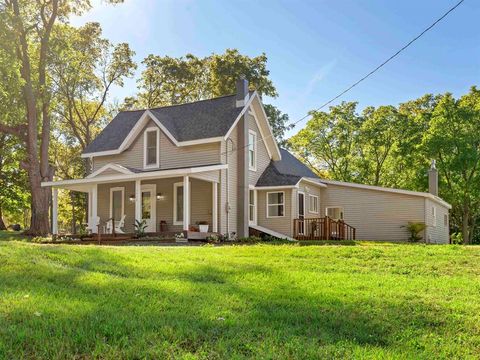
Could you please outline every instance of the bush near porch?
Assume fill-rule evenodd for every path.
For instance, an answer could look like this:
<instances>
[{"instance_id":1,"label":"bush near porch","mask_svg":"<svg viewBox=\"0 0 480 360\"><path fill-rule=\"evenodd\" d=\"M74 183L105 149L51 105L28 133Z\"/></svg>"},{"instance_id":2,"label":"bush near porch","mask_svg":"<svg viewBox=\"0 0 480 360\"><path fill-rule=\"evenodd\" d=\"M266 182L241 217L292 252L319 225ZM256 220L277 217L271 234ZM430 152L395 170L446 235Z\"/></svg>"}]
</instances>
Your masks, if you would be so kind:
<instances>
[{"instance_id":1,"label":"bush near porch","mask_svg":"<svg viewBox=\"0 0 480 360\"><path fill-rule=\"evenodd\" d=\"M431 359L476 358L480 350L480 266L480 247L353 243L348 246L329 246L267 245L212 247L112 247L44 245L2 240L0 244L0 358L98 358L107 359L130 358L197 358L214 359L237 358L399 358Z\"/></svg>"}]
</instances>

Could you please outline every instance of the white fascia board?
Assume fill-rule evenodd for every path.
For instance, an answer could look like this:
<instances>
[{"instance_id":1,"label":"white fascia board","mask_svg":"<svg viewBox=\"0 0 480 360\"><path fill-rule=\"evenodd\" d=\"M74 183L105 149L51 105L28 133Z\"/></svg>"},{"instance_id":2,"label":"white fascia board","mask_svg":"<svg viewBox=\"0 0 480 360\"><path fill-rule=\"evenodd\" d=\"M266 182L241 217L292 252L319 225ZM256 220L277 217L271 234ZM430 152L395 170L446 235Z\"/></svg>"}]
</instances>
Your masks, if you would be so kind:
<instances>
[{"instance_id":1,"label":"white fascia board","mask_svg":"<svg viewBox=\"0 0 480 360\"><path fill-rule=\"evenodd\" d=\"M223 140L227 140L233 130L238 123L241 118L249 108L253 100L257 95L256 96L256 92L250 97L243 108L226 134L223 138Z\"/></svg>"},{"instance_id":2,"label":"white fascia board","mask_svg":"<svg viewBox=\"0 0 480 360\"><path fill-rule=\"evenodd\" d=\"M268 128L269 134L274 145L276 152L278 156L278 159L273 159L276 160L281 160L281 154L276 140L273 134L273 132L269 123L268 118L265 112L262 101L261 101L259 96L255 90L254 96L255 95L256 95L262 114L264 117L266 124Z\"/></svg>"},{"instance_id":3,"label":"white fascia board","mask_svg":"<svg viewBox=\"0 0 480 360\"><path fill-rule=\"evenodd\" d=\"M363 189L376 191L380 191L407 195L418 196L430 199L450 209L453 207L451 205L440 198L429 193L406 190L393 188L389 188L360 184L344 182L331 180L322 180L321 181L326 184L350 187Z\"/></svg>"},{"instance_id":4,"label":"white fascia board","mask_svg":"<svg viewBox=\"0 0 480 360\"><path fill-rule=\"evenodd\" d=\"M146 125L150 118L161 130L177 147L197 145L209 143L219 142L223 140L223 137L217 137L200 139L196 140L182 141L178 141L168 130L155 116L150 110L145 110L145 111L137 122L133 129L130 132L119 147L120 148L112 150L97 152L87 153L81 154L81 158L89 158L93 157L113 155L117 155L121 153L126 150L137 137L141 131Z\"/></svg>"},{"instance_id":5,"label":"white fascia board","mask_svg":"<svg viewBox=\"0 0 480 360\"><path fill-rule=\"evenodd\" d=\"M255 121L260 133L261 139L263 142L268 154L270 159L272 159L272 154L270 148L266 142L265 143L265 138L263 129L260 125L258 118L254 109L252 108L254 107L250 107L251 111L251 113ZM257 142L260 140L256 139Z\"/></svg>"},{"instance_id":6,"label":"white fascia board","mask_svg":"<svg viewBox=\"0 0 480 360\"><path fill-rule=\"evenodd\" d=\"M214 137L212 138L208 138L195 140L191 140L179 142L177 146L181 147L186 146L199 145L203 144L219 142L223 140L223 137Z\"/></svg>"},{"instance_id":7,"label":"white fascia board","mask_svg":"<svg viewBox=\"0 0 480 360\"><path fill-rule=\"evenodd\" d=\"M99 156L103 156L116 155L121 153L122 152L118 149L113 150L103 151L98 152L88 153L83 153L81 154L81 158L90 158Z\"/></svg>"},{"instance_id":8,"label":"white fascia board","mask_svg":"<svg viewBox=\"0 0 480 360\"><path fill-rule=\"evenodd\" d=\"M328 187L327 186L327 185L323 183L317 182L306 177L303 177L298 181L297 185L298 187L301 181L306 182L313 185L324 188Z\"/></svg>"},{"instance_id":9,"label":"white fascia board","mask_svg":"<svg viewBox=\"0 0 480 360\"><path fill-rule=\"evenodd\" d=\"M82 184L105 183L127 181L174 177L179 176L183 176L197 173L228 169L228 164L220 164L218 165L214 165L191 168L186 168L167 170L163 170L128 174L112 175L99 178L89 178L70 180L44 182L40 183L42 187L59 187L71 185Z\"/></svg>"},{"instance_id":10,"label":"white fascia board","mask_svg":"<svg viewBox=\"0 0 480 360\"><path fill-rule=\"evenodd\" d=\"M123 174L133 174L133 172L126 168L118 164L112 163L108 163L86 177L87 178L93 178L97 176L103 172L110 169L111 170L117 171Z\"/></svg>"},{"instance_id":11,"label":"white fascia board","mask_svg":"<svg viewBox=\"0 0 480 360\"><path fill-rule=\"evenodd\" d=\"M270 186L256 186L252 189L259 190L275 190L290 189L294 189L298 188L298 184L296 185L288 185Z\"/></svg>"}]
</instances>

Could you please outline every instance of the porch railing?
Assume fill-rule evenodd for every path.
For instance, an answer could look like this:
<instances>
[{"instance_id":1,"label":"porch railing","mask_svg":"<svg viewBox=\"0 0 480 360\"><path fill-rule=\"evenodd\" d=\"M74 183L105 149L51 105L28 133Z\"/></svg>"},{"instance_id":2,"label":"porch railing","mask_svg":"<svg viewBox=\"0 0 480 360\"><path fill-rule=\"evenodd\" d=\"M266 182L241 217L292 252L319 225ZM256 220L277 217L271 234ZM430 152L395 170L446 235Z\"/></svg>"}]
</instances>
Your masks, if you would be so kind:
<instances>
[{"instance_id":1,"label":"porch railing","mask_svg":"<svg viewBox=\"0 0 480 360\"><path fill-rule=\"evenodd\" d=\"M293 228L294 238L298 240L355 240L356 233L356 229L346 223L342 220L335 220L328 217L320 217L322 218L294 219Z\"/></svg>"}]
</instances>

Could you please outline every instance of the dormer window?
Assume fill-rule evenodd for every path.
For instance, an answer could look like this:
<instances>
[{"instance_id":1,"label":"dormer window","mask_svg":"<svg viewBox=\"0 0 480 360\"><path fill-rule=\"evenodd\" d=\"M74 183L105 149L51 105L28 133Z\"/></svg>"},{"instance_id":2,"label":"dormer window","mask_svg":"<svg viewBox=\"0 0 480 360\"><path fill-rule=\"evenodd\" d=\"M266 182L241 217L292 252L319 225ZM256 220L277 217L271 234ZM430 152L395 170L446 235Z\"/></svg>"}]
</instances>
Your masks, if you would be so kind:
<instances>
[{"instance_id":1,"label":"dormer window","mask_svg":"<svg viewBox=\"0 0 480 360\"><path fill-rule=\"evenodd\" d=\"M144 168L159 168L159 143L160 133L158 128L153 127L151 128L147 128L144 133Z\"/></svg>"}]
</instances>

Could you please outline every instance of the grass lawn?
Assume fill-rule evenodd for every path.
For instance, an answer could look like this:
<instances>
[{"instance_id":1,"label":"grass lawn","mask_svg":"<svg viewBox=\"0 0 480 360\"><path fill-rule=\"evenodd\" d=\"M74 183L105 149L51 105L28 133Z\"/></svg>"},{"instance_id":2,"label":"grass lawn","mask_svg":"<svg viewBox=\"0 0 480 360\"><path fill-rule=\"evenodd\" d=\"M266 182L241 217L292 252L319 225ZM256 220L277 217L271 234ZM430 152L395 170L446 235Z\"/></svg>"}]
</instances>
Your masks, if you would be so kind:
<instances>
[{"instance_id":1,"label":"grass lawn","mask_svg":"<svg viewBox=\"0 0 480 360\"><path fill-rule=\"evenodd\" d=\"M0 358L83 359L156 358L215 359L236 358L287 359L326 358L374 358L427 359L478 358L480 353L480 247L373 244L358 243L353 246L313 246L273 245L206 247L107 247L63 245L40 245L17 241L1 240L0 245Z\"/></svg>"}]
</instances>

